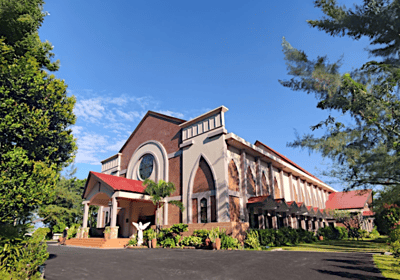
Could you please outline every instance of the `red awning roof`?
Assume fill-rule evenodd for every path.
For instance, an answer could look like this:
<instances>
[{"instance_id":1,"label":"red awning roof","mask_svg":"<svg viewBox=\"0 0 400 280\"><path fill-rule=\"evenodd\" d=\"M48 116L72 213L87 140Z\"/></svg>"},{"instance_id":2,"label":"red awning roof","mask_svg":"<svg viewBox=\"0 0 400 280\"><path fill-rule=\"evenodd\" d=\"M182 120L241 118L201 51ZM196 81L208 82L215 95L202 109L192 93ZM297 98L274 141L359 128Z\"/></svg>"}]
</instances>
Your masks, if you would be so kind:
<instances>
[{"instance_id":1,"label":"red awning roof","mask_svg":"<svg viewBox=\"0 0 400 280\"><path fill-rule=\"evenodd\" d=\"M288 201L287 204L289 207L293 205L292 204L296 201Z\"/></svg>"},{"instance_id":2,"label":"red awning roof","mask_svg":"<svg viewBox=\"0 0 400 280\"><path fill-rule=\"evenodd\" d=\"M351 209L364 208L364 207L372 193L372 190L357 190L346 192L335 192L330 194L327 202L326 203L326 208L331 209Z\"/></svg>"},{"instance_id":3,"label":"red awning roof","mask_svg":"<svg viewBox=\"0 0 400 280\"><path fill-rule=\"evenodd\" d=\"M375 213L371 211L364 211L362 212L363 216L373 216Z\"/></svg>"},{"instance_id":4,"label":"red awning roof","mask_svg":"<svg viewBox=\"0 0 400 280\"><path fill-rule=\"evenodd\" d=\"M137 180L128 179L121 177L90 171L89 176L94 176L101 181L113 189L117 191L118 190L131 192L138 193L144 193L145 187L142 186L142 182Z\"/></svg>"},{"instance_id":5,"label":"red awning roof","mask_svg":"<svg viewBox=\"0 0 400 280\"><path fill-rule=\"evenodd\" d=\"M247 204L256 203L263 202L266 198L270 197L268 195L266 196L260 196L250 197L248 200Z\"/></svg>"}]
</instances>

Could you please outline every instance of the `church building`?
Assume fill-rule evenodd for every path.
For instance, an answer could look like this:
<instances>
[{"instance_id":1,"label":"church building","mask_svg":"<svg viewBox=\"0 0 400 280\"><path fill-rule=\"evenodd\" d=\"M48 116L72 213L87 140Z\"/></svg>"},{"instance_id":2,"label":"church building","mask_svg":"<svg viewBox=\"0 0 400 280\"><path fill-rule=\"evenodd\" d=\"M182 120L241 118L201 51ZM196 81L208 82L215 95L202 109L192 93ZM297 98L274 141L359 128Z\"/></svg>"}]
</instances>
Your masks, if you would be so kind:
<instances>
[{"instance_id":1,"label":"church building","mask_svg":"<svg viewBox=\"0 0 400 280\"><path fill-rule=\"evenodd\" d=\"M225 228L237 236L249 227L256 228L273 228L288 227L315 230L322 226L326 226L330 221L330 212L324 209L329 197L335 190L281 154L259 141L252 144L225 129L225 114L228 110L225 106L221 106L189 121L150 111L146 114L117 154L102 161L102 171L89 173L83 196L85 206L83 228L87 227L89 205L99 205L97 226L100 230L110 225L113 238L130 236L137 232L132 222L150 222L154 224L157 215L161 225L168 226L178 223L188 223L190 230L203 228L210 229L217 226ZM144 191L142 183L147 177L155 181L162 180L174 183L176 190L167 200L180 200L186 209L181 213L178 207L166 203L157 213L154 205Z\"/></svg>"}]
</instances>

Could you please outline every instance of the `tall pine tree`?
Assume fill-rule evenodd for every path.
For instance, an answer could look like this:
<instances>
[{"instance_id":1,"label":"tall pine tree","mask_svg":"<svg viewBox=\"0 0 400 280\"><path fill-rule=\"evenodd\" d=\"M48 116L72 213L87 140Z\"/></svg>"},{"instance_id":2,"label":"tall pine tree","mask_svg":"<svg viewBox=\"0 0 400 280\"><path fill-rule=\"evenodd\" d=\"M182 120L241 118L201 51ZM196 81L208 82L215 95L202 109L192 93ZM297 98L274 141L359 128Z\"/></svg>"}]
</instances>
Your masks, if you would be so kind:
<instances>
[{"instance_id":1,"label":"tall pine tree","mask_svg":"<svg viewBox=\"0 0 400 280\"><path fill-rule=\"evenodd\" d=\"M367 62L358 69L350 72L341 71L341 61L330 63L326 57L319 57L315 60L311 59L302 51L295 49L283 38L283 50L288 68L288 74L292 76L291 80L279 81L282 85L296 91L303 91L309 94L315 94L318 101L318 108L331 111L331 115L314 126L312 130L326 128L323 137L315 137L312 133L297 137L289 146L304 148L321 153L325 157L331 158L334 163L331 170L324 174L342 180L349 188L382 185L398 187L400 183L400 105L399 94L400 64L399 52L400 48L400 1L378 0L364 0L362 5L356 5L350 9L338 5L335 0L316 0L314 5L326 15L321 19L307 21L311 26L334 36L347 36L355 40L365 37L370 39L369 53L373 59ZM336 115L346 115L351 117L354 122L350 125L344 125Z\"/></svg>"}]
</instances>

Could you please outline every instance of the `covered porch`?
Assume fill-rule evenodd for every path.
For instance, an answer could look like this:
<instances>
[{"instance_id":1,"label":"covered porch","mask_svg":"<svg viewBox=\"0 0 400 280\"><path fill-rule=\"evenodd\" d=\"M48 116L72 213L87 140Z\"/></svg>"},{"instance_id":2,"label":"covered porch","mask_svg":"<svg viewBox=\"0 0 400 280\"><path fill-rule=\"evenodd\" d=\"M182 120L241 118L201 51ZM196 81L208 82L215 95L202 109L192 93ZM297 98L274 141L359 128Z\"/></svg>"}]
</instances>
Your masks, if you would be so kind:
<instances>
[{"instance_id":1,"label":"covered porch","mask_svg":"<svg viewBox=\"0 0 400 280\"><path fill-rule=\"evenodd\" d=\"M90 172L85 187L82 197L86 200L83 201L84 207L83 223L81 230L77 235L77 239L87 239L90 233L91 241L87 240L87 244L96 244L105 243L99 239L103 239L124 239L127 244L131 235L136 235L137 229L133 226L132 222L138 222L155 224L156 216L156 208L148 195L145 195L145 188L140 181L94 172ZM94 205L99 206L97 221L97 227L89 229L88 225L89 205ZM103 234L105 230L110 233L108 237ZM76 241L70 240L70 245Z\"/></svg>"},{"instance_id":2,"label":"covered porch","mask_svg":"<svg viewBox=\"0 0 400 280\"><path fill-rule=\"evenodd\" d=\"M290 227L294 229L302 229L316 232L318 228L328 226L327 215L325 212L311 206L307 207L301 202L296 203L295 201L291 201L287 202L283 199L274 199L270 195L266 196L258 196L249 198L247 205L249 215L250 227L253 228L265 229L266 228L277 229L285 227Z\"/></svg>"}]
</instances>

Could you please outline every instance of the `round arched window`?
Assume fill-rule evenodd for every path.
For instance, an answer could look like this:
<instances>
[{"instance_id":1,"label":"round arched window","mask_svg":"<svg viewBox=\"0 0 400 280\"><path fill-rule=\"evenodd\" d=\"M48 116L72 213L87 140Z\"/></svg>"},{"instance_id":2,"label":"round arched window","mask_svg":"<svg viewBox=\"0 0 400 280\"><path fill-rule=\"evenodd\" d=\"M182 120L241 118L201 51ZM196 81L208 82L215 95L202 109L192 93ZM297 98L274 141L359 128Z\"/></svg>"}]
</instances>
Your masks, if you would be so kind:
<instances>
[{"instance_id":1,"label":"round arched window","mask_svg":"<svg viewBox=\"0 0 400 280\"><path fill-rule=\"evenodd\" d=\"M142 180L146 179L150 177L153 171L154 163L154 159L153 155L149 154L146 154L142 159L140 163L139 170L139 175Z\"/></svg>"}]
</instances>

